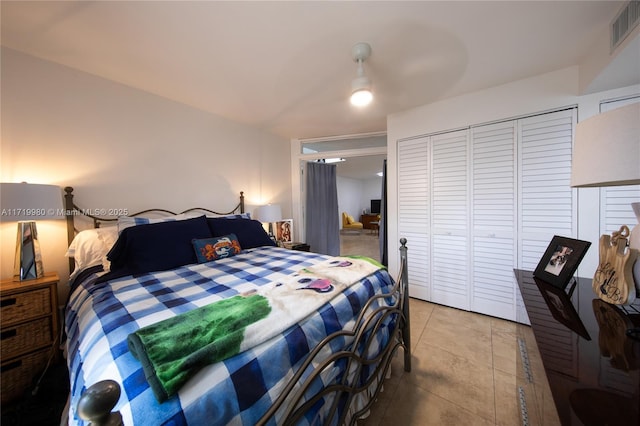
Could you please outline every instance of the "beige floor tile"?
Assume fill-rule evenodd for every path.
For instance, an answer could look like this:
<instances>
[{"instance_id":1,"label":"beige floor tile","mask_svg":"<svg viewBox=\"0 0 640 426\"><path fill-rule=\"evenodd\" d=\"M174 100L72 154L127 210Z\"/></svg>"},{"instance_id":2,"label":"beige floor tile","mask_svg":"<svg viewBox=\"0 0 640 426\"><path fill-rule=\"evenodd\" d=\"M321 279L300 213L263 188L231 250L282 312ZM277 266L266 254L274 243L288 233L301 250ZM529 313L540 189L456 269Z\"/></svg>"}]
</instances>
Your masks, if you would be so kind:
<instances>
[{"instance_id":1,"label":"beige floor tile","mask_svg":"<svg viewBox=\"0 0 640 426\"><path fill-rule=\"evenodd\" d=\"M498 318L491 317L490 320L492 330L498 330L508 332L515 334L516 332L516 323Z\"/></svg>"},{"instance_id":2,"label":"beige floor tile","mask_svg":"<svg viewBox=\"0 0 640 426\"><path fill-rule=\"evenodd\" d=\"M495 396L496 425L505 426L509 426L521 424L519 407L517 399L515 398L516 386L516 379L515 375L505 373L499 370L494 370Z\"/></svg>"},{"instance_id":3,"label":"beige floor tile","mask_svg":"<svg viewBox=\"0 0 640 426\"><path fill-rule=\"evenodd\" d=\"M515 376L516 372L516 363L519 352L515 332L511 332L503 329L494 330L492 332L492 346L493 362L494 368Z\"/></svg>"},{"instance_id":4,"label":"beige floor tile","mask_svg":"<svg viewBox=\"0 0 640 426\"><path fill-rule=\"evenodd\" d=\"M473 329L488 333L491 329L491 324L492 318L490 317L470 312L437 304L433 312L433 318L445 319L452 323L460 324Z\"/></svg>"},{"instance_id":5,"label":"beige floor tile","mask_svg":"<svg viewBox=\"0 0 640 426\"><path fill-rule=\"evenodd\" d=\"M462 357L468 358L481 365L492 367L493 363L492 351L491 330L483 331L471 327L457 321L452 321L452 316L448 311L446 315L438 315L442 312L436 309L430 319L422 335L420 342L436 346Z\"/></svg>"},{"instance_id":6,"label":"beige floor tile","mask_svg":"<svg viewBox=\"0 0 640 426\"><path fill-rule=\"evenodd\" d=\"M432 345L421 342L418 347L413 360L413 370L407 377L407 381L413 383L417 387L427 391L458 405L463 406L470 412L493 422L495 418L493 368L485 364L480 364L470 359Z\"/></svg>"},{"instance_id":7,"label":"beige floor tile","mask_svg":"<svg viewBox=\"0 0 640 426\"><path fill-rule=\"evenodd\" d=\"M426 327L428 321L432 313L434 306L433 304L415 299L410 299L410 316L411 344L412 350L415 350L416 346L420 339Z\"/></svg>"},{"instance_id":8,"label":"beige floor tile","mask_svg":"<svg viewBox=\"0 0 640 426\"><path fill-rule=\"evenodd\" d=\"M342 255L354 255L367 256L379 261L380 259L379 241L378 236L367 232L365 232L358 234L344 234L340 235L340 240L341 244L340 253Z\"/></svg>"},{"instance_id":9,"label":"beige floor tile","mask_svg":"<svg viewBox=\"0 0 640 426\"><path fill-rule=\"evenodd\" d=\"M465 408L426 390L412 386L406 381L402 381L396 391L396 396L387 408L384 416L381 420L380 425L427 426L435 425L440 426L479 425L492 425L492 422L476 415Z\"/></svg>"}]
</instances>

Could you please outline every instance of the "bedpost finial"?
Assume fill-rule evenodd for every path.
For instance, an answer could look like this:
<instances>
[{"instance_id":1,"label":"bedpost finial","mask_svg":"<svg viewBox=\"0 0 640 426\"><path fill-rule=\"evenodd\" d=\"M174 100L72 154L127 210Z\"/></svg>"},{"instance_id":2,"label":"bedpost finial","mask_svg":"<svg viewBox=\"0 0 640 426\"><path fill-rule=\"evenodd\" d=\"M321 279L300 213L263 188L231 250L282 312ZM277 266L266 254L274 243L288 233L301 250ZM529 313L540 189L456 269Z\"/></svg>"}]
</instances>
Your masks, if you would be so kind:
<instances>
[{"instance_id":1,"label":"bedpost finial","mask_svg":"<svg viewBox=\"0 0 640 426\"><path fill-rule=\"evenodd\" d=\"M112 413L111 411L117 403L121 394L121 389L119 384L113 380L103 380L92 385L84 392L79 401L77 407L78 414L81 419L90 421L92 426L111 426L122 425L122 418L119 412Z\"/></svg>"},{"instance_id":2,"label":"bedpost finial","mask_svg":"<svg viewBox=\"0 0 640 426\"><path fill-rule=\"evenodd\" d=\"M70 186L68 186L64 188L64 190L67 194L71 194L72 193L74 188Z\"/></svg>"},{"instance_id":3,"label":"bedpost finial","mask_svg":"<svg viewBox=\"0 0 640 426\"><path fill-rule=\"evenodd\" d=\"M402 237L400 240L400 244L404 247L406 246L407 240L406 238Z\"/></svg>"}]
</instances>

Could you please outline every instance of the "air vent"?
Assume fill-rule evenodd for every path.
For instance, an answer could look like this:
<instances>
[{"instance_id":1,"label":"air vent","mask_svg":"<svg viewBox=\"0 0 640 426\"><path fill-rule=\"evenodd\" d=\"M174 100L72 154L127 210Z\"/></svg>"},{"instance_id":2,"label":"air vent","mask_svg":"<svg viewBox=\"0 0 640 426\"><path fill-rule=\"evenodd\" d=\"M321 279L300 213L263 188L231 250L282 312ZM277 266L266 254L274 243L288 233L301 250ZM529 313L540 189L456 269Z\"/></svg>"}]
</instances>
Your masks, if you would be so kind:
<instances>
[{"instance_id":1,"label":"air vent","mask_svg":"<svg viewBox=\"0 0 640 426\"><path fill-rule=\"evenodd\" d=\"M611 24L611 51L613 52L618 45L631 33L640 20L640 1L636 0L632 0L623 7Z\"/></svg>"}]
</instances>

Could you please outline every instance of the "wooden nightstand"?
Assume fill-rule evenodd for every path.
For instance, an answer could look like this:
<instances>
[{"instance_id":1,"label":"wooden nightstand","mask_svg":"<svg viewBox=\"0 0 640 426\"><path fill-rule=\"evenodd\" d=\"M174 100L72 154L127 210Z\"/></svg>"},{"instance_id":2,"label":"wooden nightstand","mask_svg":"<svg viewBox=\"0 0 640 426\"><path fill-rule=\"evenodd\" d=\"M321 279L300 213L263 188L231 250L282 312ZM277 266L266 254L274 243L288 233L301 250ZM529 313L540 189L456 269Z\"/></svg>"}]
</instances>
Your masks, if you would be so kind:
<instances>
[{"instance_id":1,"label":"wooden nightstand","mask_svg":"<svg viewBox=\"0 0 640 426\"><path fill-rule=\"evenodd\" d=\"M284 242L282 246L288 249L300 251L305 251L309 252L310 250L310 245L300 242Z\"/></svg>"},{"instance_id":2,"label":"wooden nightstand","mask_svg":"<svg viewBox=\"0 0 640 426\"><path fill-rule=\"evenodd\" d=\"M1 374L1 387L0 398L2 404L20 397L31 386L33 379L43 371L50 356L57 356L57 348L52 348L57 342L58 332L57 295L57 285L59 278L57 274L47 274L42 278L19 282L8 280L0 281L0 309L1 342L0 346Z\"/></svg>"},{"instance_id":3,"label":"wooden nightstand","mask_svg":"<svg viewBox=\"0 0 640 426\"><path fill-rule=\"evenodd\" d=\"M310 252L310 245L305 243L294 243L291 248L293 250Z\"/></svg>"}]
</instances>

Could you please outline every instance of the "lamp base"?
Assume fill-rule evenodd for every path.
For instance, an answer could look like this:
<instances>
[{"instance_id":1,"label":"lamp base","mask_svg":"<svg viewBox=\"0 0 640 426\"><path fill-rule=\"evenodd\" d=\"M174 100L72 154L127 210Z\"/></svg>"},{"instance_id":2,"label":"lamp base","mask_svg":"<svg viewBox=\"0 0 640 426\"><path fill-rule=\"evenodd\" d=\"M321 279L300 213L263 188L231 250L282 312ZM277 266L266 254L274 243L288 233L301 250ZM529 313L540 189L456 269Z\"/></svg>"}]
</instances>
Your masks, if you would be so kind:
<instances>
[{"instance_id":1,"label":"lamp base","mask_svg":"<svg viewBox=\"0 0 640 426\"><path fill-rule=\"evenodd\" d=\"M629 242L629 247L636 250L640 253L640 225L636 225L632 230ZM636 289L636 294L640 294L640 256L635 262L632 269L632 274Z\"/></svg>"},{"instance_id":2,"label":"lamp base","mask_svg":"<svg viewBox=\"0 0 640 426\"><path fill-rule=\"evenodd\" d=\"M23 222L18 222L18 230L17 234L13 281L22 281L40 278L44 276L41 254L36 225L35 221L25 221Z\"/></svg>"}]
</instances>

